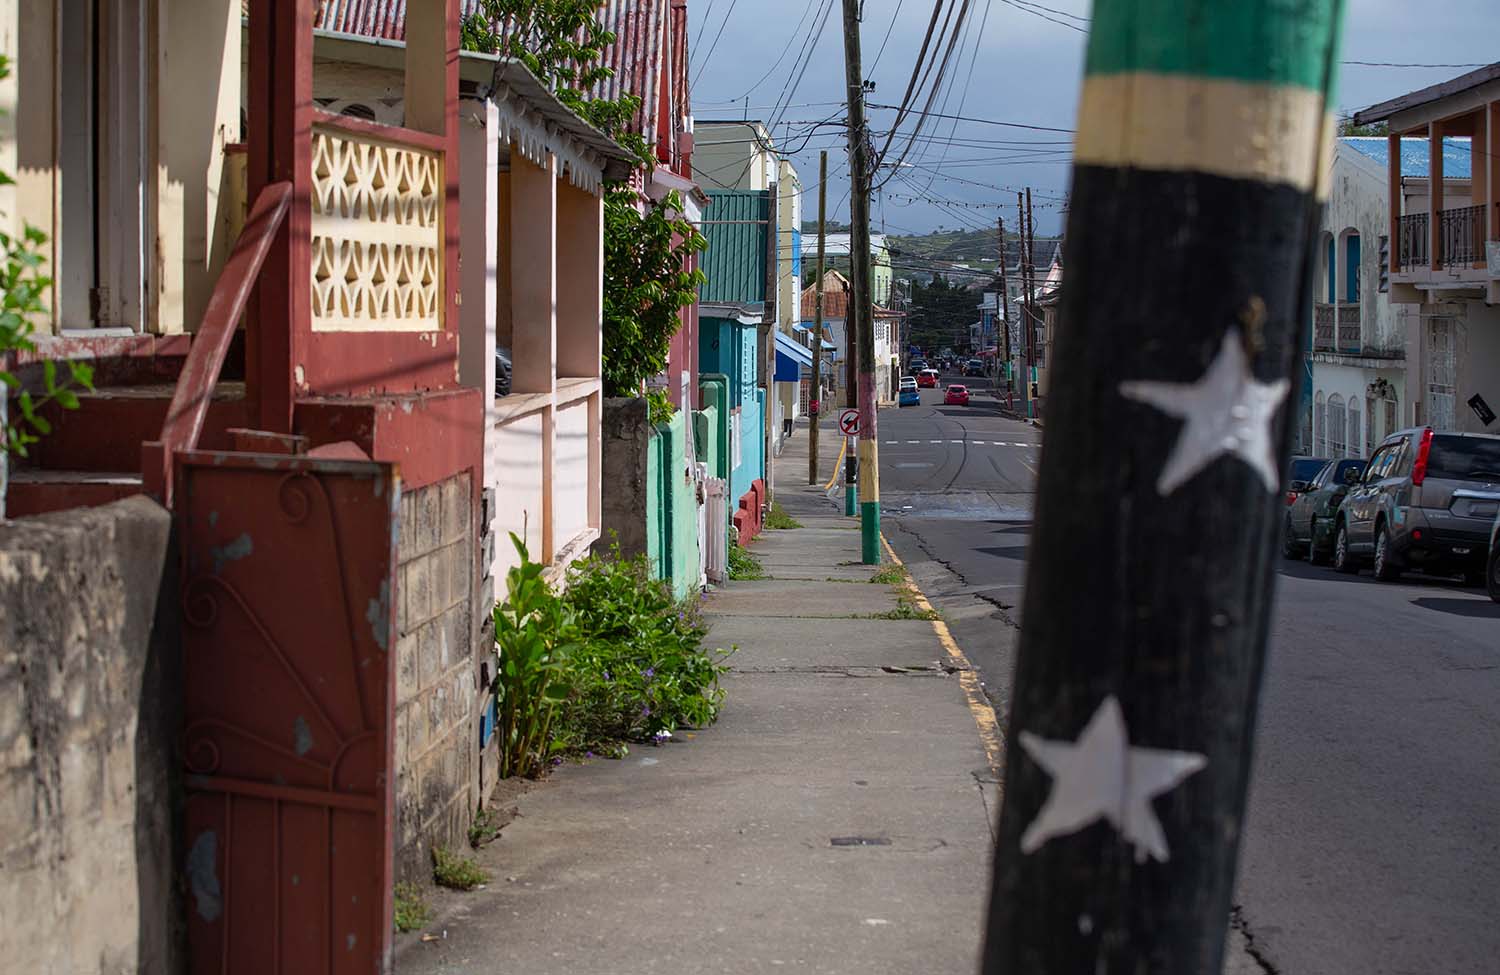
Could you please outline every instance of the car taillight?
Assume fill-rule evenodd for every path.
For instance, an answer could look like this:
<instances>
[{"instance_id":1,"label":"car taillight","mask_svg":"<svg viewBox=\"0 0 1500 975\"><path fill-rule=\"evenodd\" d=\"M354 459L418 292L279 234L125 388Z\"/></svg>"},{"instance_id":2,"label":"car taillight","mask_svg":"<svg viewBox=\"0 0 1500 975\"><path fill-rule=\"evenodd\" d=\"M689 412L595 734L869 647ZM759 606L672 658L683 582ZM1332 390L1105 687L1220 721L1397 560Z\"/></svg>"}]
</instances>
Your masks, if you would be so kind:
<instances>
[{"instance_id":1,"label":"car taillight","mask_svg":"<svg viewBox=\"0 0 1500 975\"><path fill-rule=\"evenodd\" d=\"M1429 428L1424 431L1413 468L1411 476L1412 484L1419 487L1425 479L1431 445L1433 440L1433 430Z\"/></svg>"},{"instance_id":2,"label":"car taillight","mask_svg":"<svg viewBox=\"0 0 1500 975\"><path fill-rule=\"evenodd\" d=\"M1292 506L1296 501L1298 497L1297 492L1287 491L1285 498L1287 506Z\"/></svg>"}]
</instances>

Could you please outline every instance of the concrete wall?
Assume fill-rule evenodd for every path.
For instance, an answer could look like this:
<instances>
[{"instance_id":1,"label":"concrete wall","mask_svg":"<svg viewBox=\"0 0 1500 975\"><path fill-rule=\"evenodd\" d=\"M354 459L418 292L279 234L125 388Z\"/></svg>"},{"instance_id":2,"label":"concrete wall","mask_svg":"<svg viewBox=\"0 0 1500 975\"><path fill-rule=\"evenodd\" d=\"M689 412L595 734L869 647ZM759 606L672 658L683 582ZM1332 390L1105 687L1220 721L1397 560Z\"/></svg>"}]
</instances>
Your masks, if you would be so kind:
<instances>
[{"instance_id":1,"label":"concrete wall","mask_svg":"<svg viewBox=\"0 0 1500 975\"><path fill-rule=\"evenodd\" d=\"M605 551L617 539L622 553L629 556L648 552L648 519L654 516L648 502L653 482L647 465L653 436L649 423L646 400L639 398L610 398L603 401L603 467L606 489L603 493L603 531L599 546Z\"/></svg>"},{"instance_id":2,"label":"concrete wall","mask_svg":"<svg viewBox=\"0 0 1500 975\"><path fill-rule=\"evenodd\" d=\"M684 411L678 411L669 423L657 428L653 452L653 473L658 473L660 489L654 505L658 510L660 546L653 554L660 576L668 581L679 598L686 598L698 590L700 578L700 541L698 537L698 502L696 486L685 450L684 426L690 421Z\"/></svg>"},{"instance_id":3,"label":"concrete wall","mask_svg":"<svg viewBox=\"0 0 1500 975\"><path fill-rule=\"evenodd\" d=\"M175 741L182 694L177 655L175 557L169 545L170 515L143 497L0 524L0 879L0 952L8 971L38 973L174 973L182 970L182 925L174 877Z\"/></svg>"},{"instance_id":4,"label":"concrete wall","mask_svg":"<svg viewBox=\"0 0 1500 975\"><path fill-rule=\"evenodd\" d=\"M598 547L605 550L617 536L624 556L646 553L656 568L658 576L670 582L681 598L697 591L699 579L698 495L685 446L689 442L688 425L696 419L679 409L668 424L650 426L644 399L613 399L605 401L604 436L605 479L604 508L605 530Z\"/></svg>"},{"instance_id":5,"label":"concrete wall","mask_svg":"<svg viewBox=\"0 0 1500 975\"><path fill-rule=\"evenodd\" d=\"M477 686L480 667L485 660L477 645L474 594L476 569L472 485L468 472L402 495L398 561L398 625L396 717L396 866L398 880L414 880L430 876L432 845L464 846L474 810L480 801L476 712L483 690Z\"/></svg>"}]
</instances>

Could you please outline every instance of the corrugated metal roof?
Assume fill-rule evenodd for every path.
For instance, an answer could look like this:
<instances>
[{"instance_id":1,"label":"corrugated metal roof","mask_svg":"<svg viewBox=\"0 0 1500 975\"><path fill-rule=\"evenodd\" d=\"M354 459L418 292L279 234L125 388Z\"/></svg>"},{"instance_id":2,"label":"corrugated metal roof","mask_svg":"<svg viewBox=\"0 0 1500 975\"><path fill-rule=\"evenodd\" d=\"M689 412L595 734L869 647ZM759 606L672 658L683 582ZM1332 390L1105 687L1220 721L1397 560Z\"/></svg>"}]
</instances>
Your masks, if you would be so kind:
<instances>
[{"instance_id":1,"label":"corrugated metal roof","mask_svg":"<svg viewBox=\"0 0 1500 975\"><path fill-rule=\"evenodd\" d=\"M1472 172L1471 138L1466 137L1444 137L1443 142L1443 170L1445 179L1470 179ZM1402 138L1401 143L1401 176L1406 177L1425 178L1429 177L1429 140L1422 138ZM1389 142L1385 136L1367 137L1340 137L1340 142L1374 160L1383 168L1389 166Z\"/></svg>"},{"instance_id":2,"label":"corrugated metal roof","mask_svg":"<svg viewBox=\"0 0 1500 975\"><path fill-rule=\"evenodd\" d=\"M725 191L710 191L702 229L709 245L700 260L700 266L709 280L700 289L700 302L764 302L766 287L767 226L770 204L768 191Z\"/></svg>"}]
</instances>

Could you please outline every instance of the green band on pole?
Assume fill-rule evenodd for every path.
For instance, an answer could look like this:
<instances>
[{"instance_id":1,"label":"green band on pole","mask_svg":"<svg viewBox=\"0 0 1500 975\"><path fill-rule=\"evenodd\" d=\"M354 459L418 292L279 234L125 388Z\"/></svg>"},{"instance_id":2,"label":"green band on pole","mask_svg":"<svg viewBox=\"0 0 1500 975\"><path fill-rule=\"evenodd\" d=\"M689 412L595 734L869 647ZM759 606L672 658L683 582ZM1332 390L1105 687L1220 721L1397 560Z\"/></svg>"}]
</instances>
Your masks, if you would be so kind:
<instances>
[{"instance_id":1,"label":"green band on pole","mask_svg":"<svg viewBox=\"0 0 1500 975\"><path fill-rule=\"evenodd\" d=\"M848 517L855 517L857 510L857 489L855 485L851 484L846 486L845 499L845 515Z\"/></svg>"},{"instance_id":2,"label":"green band on pole","mask_svg":"<svg viewBox=\"0 0 1500 975\"><path fill-rule=\"evenodd\" d=\"M1333 33L1336 48L1339 22L1334 3L1299 4L1297 16L1286 16L1287 0L1228 0L1215 4L1187 3L1182 0L1099 0L1094 4L1085 69L1085 76L1146 72L1303 87L1323 92L1329 83L1329 37Z\"/></svg>"},{"instance_id":3,"label":"green band on pole","mask_svg":"<svg viewBox=\"0 0 1500 975\"><path fill-rule=\"evenodd\" d=\"M861 502L861 523L862 561L869 566L881 563L880 528L880 501Z\"/></svg>"}]
</instances>

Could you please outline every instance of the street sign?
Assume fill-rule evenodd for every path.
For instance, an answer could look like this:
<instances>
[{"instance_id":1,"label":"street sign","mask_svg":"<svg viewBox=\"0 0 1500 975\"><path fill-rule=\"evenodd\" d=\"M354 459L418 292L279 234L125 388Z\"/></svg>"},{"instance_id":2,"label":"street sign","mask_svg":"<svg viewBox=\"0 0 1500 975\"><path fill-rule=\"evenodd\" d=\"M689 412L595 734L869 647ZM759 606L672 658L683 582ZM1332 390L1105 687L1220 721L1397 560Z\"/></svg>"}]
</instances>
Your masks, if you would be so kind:
<instances>
[{"instance_id":1,"label":"street sign","mask_svg":"<svg viewBox=\"0 0 1500 975\"><path fill-rule=\"evenodd\" d=\"M860 425L859 411L850 407L842 412L839 419L839 427L842 433L848 436L853 436L859 433Z\"/></svg>"}]
</instances>

